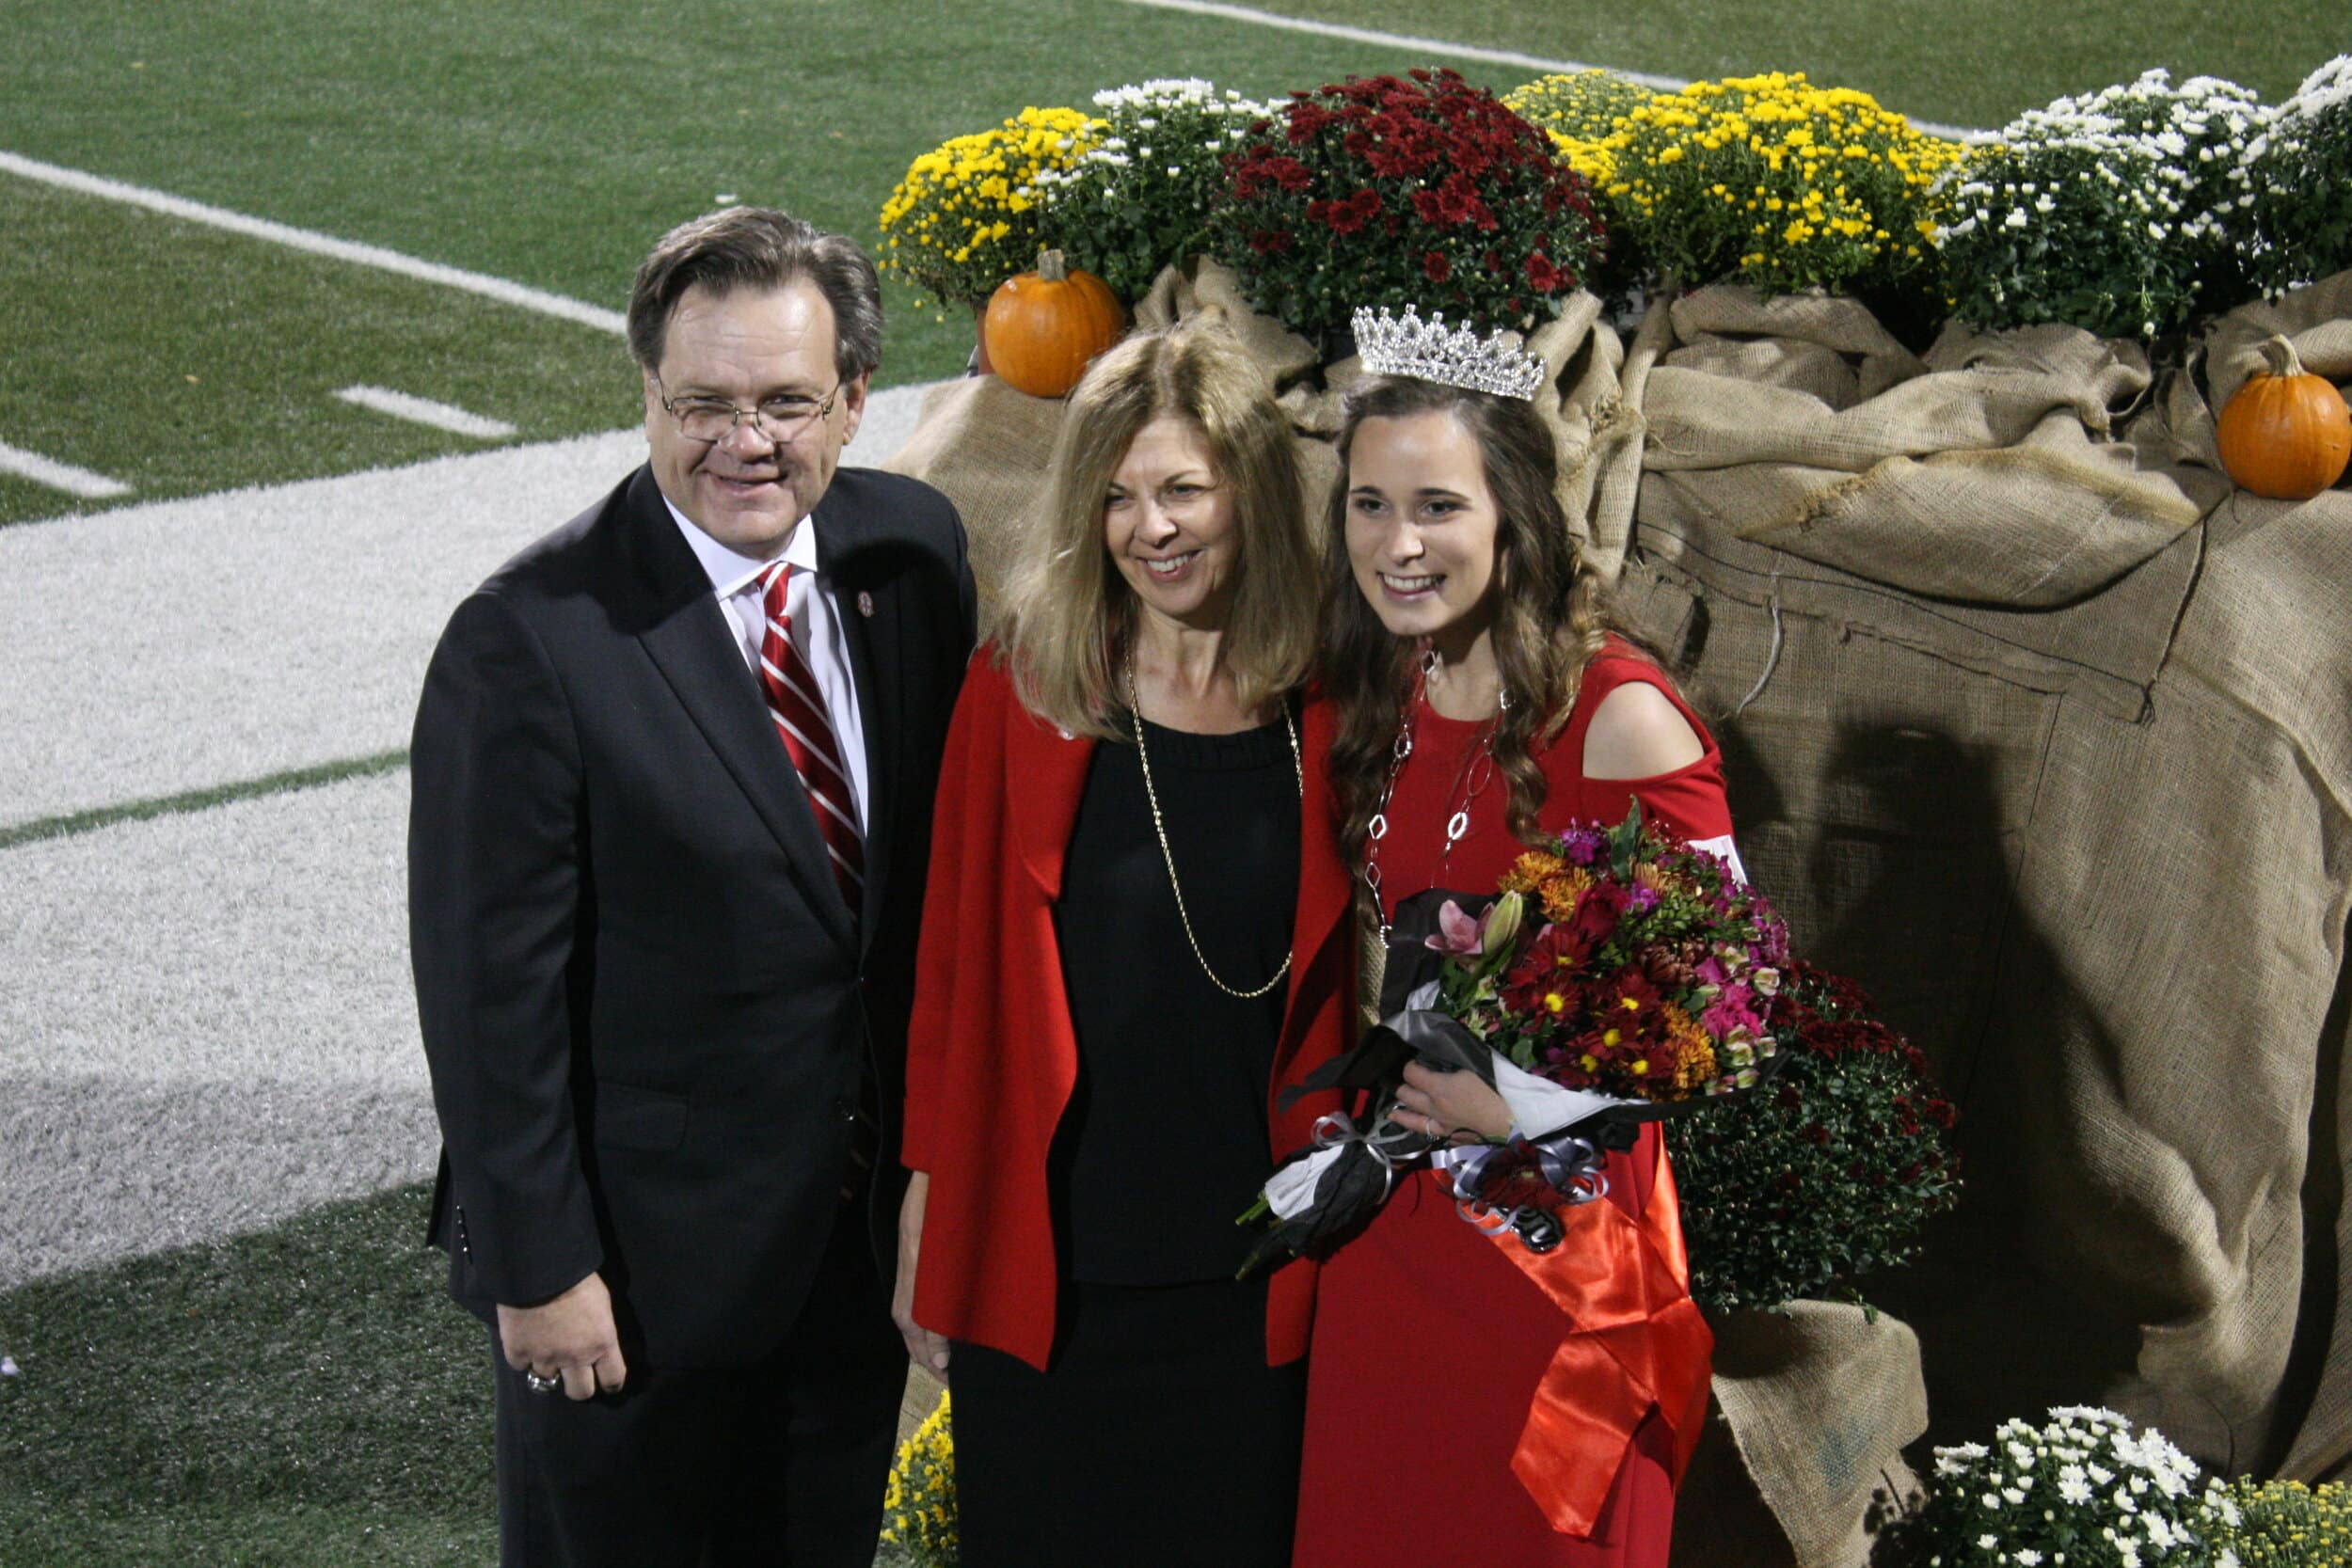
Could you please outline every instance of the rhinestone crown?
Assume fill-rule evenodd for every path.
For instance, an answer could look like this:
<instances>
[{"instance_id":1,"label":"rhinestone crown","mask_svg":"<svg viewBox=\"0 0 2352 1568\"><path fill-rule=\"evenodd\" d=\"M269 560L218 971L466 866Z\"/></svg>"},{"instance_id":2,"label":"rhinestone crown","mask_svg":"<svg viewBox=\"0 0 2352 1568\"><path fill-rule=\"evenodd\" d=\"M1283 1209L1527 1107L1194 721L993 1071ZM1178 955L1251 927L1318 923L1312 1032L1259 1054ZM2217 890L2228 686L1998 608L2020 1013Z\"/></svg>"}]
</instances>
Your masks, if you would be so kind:
<instances>
[{"instance_id":1,"label":"rhinestone crown","mask_svg":"<svg viewBox=\"0 0 2352 1568\"><path fill-rule=\"evenodd\" d=\"M1354 311L1353 325L1361 365L1369 372L1409 377L1531 402L1546 375L1543 361L1519 350L1502 333L1482 337L1466 328L1447 328L1441 312L1422 321L1414 306L1407 305L1401 316L1362 307Z\"/></svg>"}]
</instances>

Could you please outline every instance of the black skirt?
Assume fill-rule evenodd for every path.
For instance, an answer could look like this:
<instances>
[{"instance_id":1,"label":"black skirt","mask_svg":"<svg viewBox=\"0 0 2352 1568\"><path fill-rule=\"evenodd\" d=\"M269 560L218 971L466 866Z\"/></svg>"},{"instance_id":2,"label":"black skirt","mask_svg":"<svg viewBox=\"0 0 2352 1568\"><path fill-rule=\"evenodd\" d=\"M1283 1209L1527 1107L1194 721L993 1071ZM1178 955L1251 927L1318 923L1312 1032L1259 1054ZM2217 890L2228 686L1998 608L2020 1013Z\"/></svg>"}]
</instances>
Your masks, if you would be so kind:
<instances>
[{"instance_id":1,"label":"black skirt","mask_svg":"<svg viewBox=\"0 0 2352 1568\"><path fill-rule=\"evenodd\" d=\"M959 1342L950 1364L961 1568L1283 1568L1290 1561L1304 1407L1306 1361L1266 1366L1264 1281L1133 1286L1064 1281L1055 1356L1046 1373L988 1348Z\"/></svg>"}]
</instances>

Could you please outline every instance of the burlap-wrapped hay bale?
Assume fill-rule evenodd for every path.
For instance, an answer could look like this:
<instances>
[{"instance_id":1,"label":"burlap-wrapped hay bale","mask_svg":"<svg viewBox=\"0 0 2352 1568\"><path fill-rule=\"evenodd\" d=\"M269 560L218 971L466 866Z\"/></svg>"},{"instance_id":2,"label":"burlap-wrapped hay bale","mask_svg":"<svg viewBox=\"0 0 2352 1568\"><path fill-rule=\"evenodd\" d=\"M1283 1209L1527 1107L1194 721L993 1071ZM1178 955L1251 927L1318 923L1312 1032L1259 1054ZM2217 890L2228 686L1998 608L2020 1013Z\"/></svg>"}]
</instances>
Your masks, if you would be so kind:
<instances>
[{"instance_id":1,"label":"burlap-wrapped hay bale","mask_svg":"<svg viewBox=\"0 0 2352 1568\"><path fill-rule=\"evenodd\" d=\"M946 381L925 394L916 429L899 450L880 467L921 479L942 491L955 503L966 529L986 625L997 586L1004 581L1023 523L1038 496L1059 426L1063 403L1026 396L992 374Z\"/></svg>"},{"instance_id":2,"label":"burlap-wrapped hay bale","mask_svg":"<svg viewBox=\"0 0 2352 1568\"><path fill-rule=\"evenodd\" d=\"M1861 977L1928 1053L1961 1111L1969 1190L1918 1267L1872 1289L1918 1330L1937 1441L1981 1438L1998 1419L2060 1402L2109 1402L2222 1469L2326 1477L2352 1462L2352 1241L2342 1200L2352 842L2352 493L2288 506L2233 493L2210 466L2210 419L2192 375L2152 388L2124 425L2138 369L2119 350L2106 365L2041 334L1965 347L2008 407L1956 416L1991 436L2073 420L2091 458L2071 496L2051 468L1999 475L2006 515L1923 515L1916 473L1948 466L1933 452L1836 470L1817 462L1676 468L1708 440L1734 451L1733 414L1692 410L1661 359L1642 407L1652 433L1622 605L1670 656L1688 659L1694 697L1721 721L1744 856L1814 957ZM2205 346L2217 390L2251 341L2285 329L2340 376L2352 293L2343 278L2222 322ZM1835 420L1845 383L1809 348L1783 356L1784 393ZM1863 478L1800 526L1760 527L1756 499L1836 491L1835 472ZM1957 342L1950 335L1878 402L1942 376ZM2033 413L2019 386L2054 379L2092 389ZM2204 516L2168 535L2173 513L2125 505L2166 491ZM1839 347L1860 397L1868 354Z\"/></svg>"},{"instance_id":3,"label":"burlap-wrapped hay bale","mask_svg":"<svg viewBox=\"0 0 2352 1568\"><path fill-rule=\"evenodd\" d=\"M1923 1490L1897 1449L1926 1431L1928 1413L1917 1346L1910 1328L1893 1317L1840 1303L1801 1300L1781 1313L1741 1312L1715 1324L1714 1411L1677 1499L1673 1561L1679 1568L1786 1568L1866 1561L1877 1529L1918 1502ZM1889 1429L1900 1434L1892 1448L1883 1440Z\"/></svg>"},{"instance_id":4,"label":"burlap-wrapped hay bale","mask_svg":"<svg viewBox=\"0 0 2352 1568\"><path fill-rule=\"evenodd\" d=\"M1716 286L1661 306L1666 332L1642 392L1644 492L1671 491L1677 508L1720 531L1929 598L2029 608L2066 604L2104 589L2192 528L2226 488L2207 470L2110 438L2151 389L2150 367L2137 346L2056 325L1987 335L1952 325L1922 357L1909 354L1854 300L1803 295L1766 299L1742 287Z\"/></svg>"},{"instance_id":5,"label":"burlap-wrapped hay bale","mask_svg":"<svg viewBox=\"0 0 2352 1568\"><path fill-rule=\"evenodd\" d=\"M991 375L946 383L926 396L916 432L881 467L931 483L956 502L969 533L984 610L992 601L1018 532L1041 494L1065 402L1027 397ZM1331 445L1340 424L1342 395L1360 372L1352 355L1326 364L1316 346L1248 307L1232 274L1211 260L1164 271L1134 313L1137 327L1150 329L1205 313L1216 313L1262 369L1298 437L1309 513L1319 519L1339 473ZM1553 433L1562 473L1560 495L1571 519L1584 519L1613 460L1629 505L1640 448L1611 424L1620 402L1621 348L1614 333L1600 325L1600 303L1581 293L1526 342L1553 372L1537 395L1537 407Z\"/></svg>"}]
</instances>

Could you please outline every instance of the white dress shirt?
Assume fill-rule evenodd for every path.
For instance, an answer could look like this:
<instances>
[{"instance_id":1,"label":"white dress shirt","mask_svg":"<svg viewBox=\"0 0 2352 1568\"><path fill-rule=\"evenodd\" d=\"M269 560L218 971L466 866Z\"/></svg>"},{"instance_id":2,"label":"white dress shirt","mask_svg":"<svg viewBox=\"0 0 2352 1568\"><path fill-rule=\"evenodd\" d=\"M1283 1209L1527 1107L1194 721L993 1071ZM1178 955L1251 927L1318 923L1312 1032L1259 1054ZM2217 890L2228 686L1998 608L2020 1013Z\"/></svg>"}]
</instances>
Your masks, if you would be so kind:
<instances>
[{"instance_id":1,"label":"white dress shirt","mask_svg":"<svg viewBox=\"0 0 2352 1568\"><path fill-rule=\"evenodd\" d=\"M791 531L782 557L792 568L786 595L792 644L815 677L854 794L851 808L863 834L867 829L867 762L852 670L843 623L823 568L816 529L806 517ZM691 521L664 498L670 514L713 585L714 598L748 667L756 675L767 620L759 579L773 562L744 555L719 542Z\"/></svg>"}]
</instances>

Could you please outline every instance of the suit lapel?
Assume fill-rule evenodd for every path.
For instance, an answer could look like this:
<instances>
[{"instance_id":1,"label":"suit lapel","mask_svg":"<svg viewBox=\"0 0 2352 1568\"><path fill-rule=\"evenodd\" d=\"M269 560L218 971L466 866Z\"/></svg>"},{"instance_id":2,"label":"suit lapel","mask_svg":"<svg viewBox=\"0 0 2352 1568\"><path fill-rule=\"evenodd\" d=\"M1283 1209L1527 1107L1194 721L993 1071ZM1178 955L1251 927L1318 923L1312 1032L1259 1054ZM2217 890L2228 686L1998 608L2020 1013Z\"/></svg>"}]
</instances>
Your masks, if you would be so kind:
<instances>
[{"instance_id":1,"label":"suit lapel","mask_svg":"<svg viewBox=\"0 0 2352 1568\"><path fill-rule=\"evenodd\" d=\"M869 590L856 559L857 525L837 501L821 501L808 521L817 529L820 568L833 595L833 613L843 627L858 705L866 766L864 906L860 913L861 953L881 925L881 906L886 895L899 791L901 719L897 639L898 628L897 594L889 589Z\"/></svg>"},{"instance_id":2,"label":"suit lapel","mask_svg":"<svg viewBox=\"0 0 2352 1568\"><path fill-rule=\"evenodd\" d=\"M648 470L640 469L628 491L632 542L643 581L655 596L652 615L639 632L641 641L685 709L786 853L804 901L839 941L855 946L852 917L840 893L801 780L776 733L761 695L699 562L679 533Z\"/></svg>"}]
</instances>

